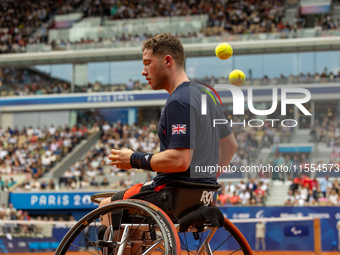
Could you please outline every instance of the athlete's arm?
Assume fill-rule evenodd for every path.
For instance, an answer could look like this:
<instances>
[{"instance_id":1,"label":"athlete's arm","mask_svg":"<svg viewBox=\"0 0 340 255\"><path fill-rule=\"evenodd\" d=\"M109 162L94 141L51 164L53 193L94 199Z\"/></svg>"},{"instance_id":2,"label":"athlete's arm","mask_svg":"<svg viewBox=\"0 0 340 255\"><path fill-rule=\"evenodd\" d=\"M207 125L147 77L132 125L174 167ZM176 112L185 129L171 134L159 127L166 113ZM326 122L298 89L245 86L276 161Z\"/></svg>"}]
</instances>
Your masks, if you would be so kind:
<instances>
[{"instance_id":1,"label":"athlete's arm","mask_svg":"<svg viewBox=\"0 0 340 255\"><path fill-rule=\"evenodd\" d=\"M151 159L151 167L153 171L158 172L168 173L181 172L185 172L189 168L193 151L192 149L186 148L178 148L174 149L170 149L153 155ZM112 149L111 152L114 155L110 155L109 158L111 160L110 165L117 165L118 168L125 169L131 169L130 158L134 151L127 149L129 150L118 150Z\"/></svg>"},{"instance_id":2,"label":"athlete's arm","mask_svg":"<svg viewBox=\"0 0 340 255\"><path fill-rule=\"evenodd\" d=\"M229 167L228 166L238 147L238 145L233 134L231 132L231 134L219 140L219 160L218 164L222 169L225 165L225 167ZM218 172L217 175L218 178L220 176L222 172Z\"/></svg>"},{"instance_id":3,"label":"athlete's arm","mask_svg":"<svg viewBox=\"0 0 340 255\"><path fill-rule=\"evenodd\" d=\"M168 173L181 172L185 172L189 167L191 162L191 158L193 153L193 149L185 148L177 148L175 149L170 149L153 155L152 159L151 160L151 166L154 171L159 172Z\"/></svg>"}]
</instances>

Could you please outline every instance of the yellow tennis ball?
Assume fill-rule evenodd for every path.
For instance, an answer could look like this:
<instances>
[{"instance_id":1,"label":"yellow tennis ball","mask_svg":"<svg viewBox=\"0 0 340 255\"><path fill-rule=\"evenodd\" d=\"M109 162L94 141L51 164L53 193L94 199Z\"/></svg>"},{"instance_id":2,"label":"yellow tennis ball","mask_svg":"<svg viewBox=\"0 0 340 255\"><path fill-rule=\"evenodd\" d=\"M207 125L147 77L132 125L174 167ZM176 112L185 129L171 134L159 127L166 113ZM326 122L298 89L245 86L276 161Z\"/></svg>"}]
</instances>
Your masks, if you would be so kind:
<instances>
[{"instance_id":1,"label":"yellow tennis ball","mask_svg":"<svg viewBox=\"0 0 340 255\"><path fill-rule=\"evenodd\" d=\"M237 86L241 86L244 82L246 78L244 73L240 70L234 70L230 73L229 78L229 80L231 84Z\"/></svg>"},{"instance_id":2,"label":"yellow tennis ball","mask_svg":"<svg viewBox=\"0 0 340 255\"><path fill-rule=\"evenodd\" d=\"M215 50L216 55L219 59L226 60L232 56L233 52L233 50L231 46L227 43L220 43L215 49Z\"/></svg>"}]
</instances>

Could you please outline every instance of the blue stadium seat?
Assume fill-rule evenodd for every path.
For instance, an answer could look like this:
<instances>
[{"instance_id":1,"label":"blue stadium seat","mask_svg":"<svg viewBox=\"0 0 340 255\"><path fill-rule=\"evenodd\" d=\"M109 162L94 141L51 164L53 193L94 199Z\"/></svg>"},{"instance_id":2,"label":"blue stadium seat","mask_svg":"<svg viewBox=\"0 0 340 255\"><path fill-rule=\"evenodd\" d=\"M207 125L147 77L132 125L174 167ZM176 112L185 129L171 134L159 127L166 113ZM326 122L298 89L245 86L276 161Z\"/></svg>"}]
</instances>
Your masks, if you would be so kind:
<instances>
[{"instance_id":1,"label":"blue stadium seat","mask_svg":"<svg viewBox=\"0 0 340 255\"><path fill-rule=\"evenodd\" d=\"M30 243L29 244L29 250L32 251L33 250L40 251L40 242L32 242Z\"/></svg>"},{"instance_id":2,"label":"blue stadium seat","mask_svg":"<svg viewBox=\"0 0 340 255\"><path fill-rule=\"evenodd\" d=\"M50 245L50 247L52 250L56 250L60 243L61 242L51 242Z\"/></svg>"},{"instance_id":3,"label":"blue stadium seat","mask_svg":"<svg viewBox=\"0 0 340 255\"><path fill-rule=\"evenodd\" d=\"M51 249L50 244L50 242L40 242L40 249L43 250L50 250Z\"/></svg>"}]
</instances>

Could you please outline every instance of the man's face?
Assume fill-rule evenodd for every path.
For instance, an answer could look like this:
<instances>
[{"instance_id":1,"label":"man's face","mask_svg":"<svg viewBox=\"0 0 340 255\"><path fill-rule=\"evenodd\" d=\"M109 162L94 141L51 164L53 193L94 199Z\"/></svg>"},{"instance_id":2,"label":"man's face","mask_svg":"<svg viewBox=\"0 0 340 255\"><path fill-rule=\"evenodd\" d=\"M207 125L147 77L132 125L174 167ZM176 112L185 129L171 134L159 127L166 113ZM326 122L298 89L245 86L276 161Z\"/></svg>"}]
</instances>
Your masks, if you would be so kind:
<instances>
[{"instance_id":1,"label":"man's face","mask_svg":"<svg viewBox=\"0 0 340 255\"><path fill-rule=\"evenodd\" d=\"M143 63L144 67L142 73L142 74L146 79L153 90L165 89L164 88L168 78L167 77L165 66L163 62L156 57L153 53L152 49L145 49L143 53Z\"/></svg>"}]
</instances>

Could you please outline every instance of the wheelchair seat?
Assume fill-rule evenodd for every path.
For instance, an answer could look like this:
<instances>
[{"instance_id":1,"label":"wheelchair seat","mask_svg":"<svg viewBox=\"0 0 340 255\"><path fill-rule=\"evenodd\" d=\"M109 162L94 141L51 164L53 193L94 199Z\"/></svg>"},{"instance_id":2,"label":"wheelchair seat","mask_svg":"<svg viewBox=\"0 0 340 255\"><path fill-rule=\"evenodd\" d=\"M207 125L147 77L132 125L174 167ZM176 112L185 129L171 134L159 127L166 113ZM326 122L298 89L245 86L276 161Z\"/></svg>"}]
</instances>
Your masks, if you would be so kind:
<instances>
[{"instance_id":1,"label":"wheelchair seat","mask_svg":"<svg viewBox=\"0 0 340 255\"><path fill-rule=\"evenodd\" d=\"M165 212L170 218L174 223L178 223L179 219L180 219L185 215L203 206L213 206L215 203L214 198L215 192L222 186L220 185L188 182L176 180L170 182L166 184L165 188L161 189L159 192L151 191L142 192L131 197L128 199L139 199L144 200L153 204L157 206Z\"/></svg>"}]
</instances>

